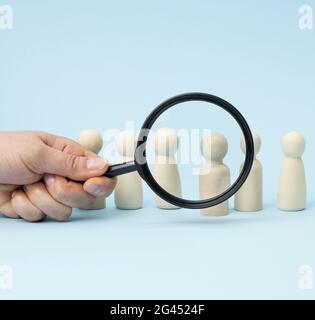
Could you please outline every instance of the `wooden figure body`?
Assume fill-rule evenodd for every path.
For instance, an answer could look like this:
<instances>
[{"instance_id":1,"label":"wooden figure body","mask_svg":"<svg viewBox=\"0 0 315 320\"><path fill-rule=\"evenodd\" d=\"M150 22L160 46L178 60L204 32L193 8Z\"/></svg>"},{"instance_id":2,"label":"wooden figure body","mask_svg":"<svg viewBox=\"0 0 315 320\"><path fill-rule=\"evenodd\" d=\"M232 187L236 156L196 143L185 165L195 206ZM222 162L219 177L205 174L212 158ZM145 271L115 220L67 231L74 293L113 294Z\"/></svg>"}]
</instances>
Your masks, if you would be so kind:
<instances>
[{"instance_id":1,"label":"wooden figure body","mask_svg":"<svg viewBox=\"0 0 315 320\"><path fill-rule=\"evenodd\" d=\"M202 139L201 146L201 154L205 157L206 161L205 165L201 168L200 173L199 181L200 199L208 199L218 195L225 191L230 187L231 184L230 169L222 162L228 151L228 143L225 137L218 133L213 133L208 135L207 135ZM227 215L229 212L229 204L227 200L225 202L213 207L207 208L201 210L202 214L210 216L218 216Z\"/></svg>"},{"instance_id":2,"label":"wooden figure body","mask_svg":"<svg viewBox=\"0 0 315 320\"><path fill-rule=\"evenodd\" d=\"M117 177L117 185L115 189L115 204L118 209L129 210L139 209L142 208L143 202L143 193L142 182L138 172L134 172L126 174ZM126 162L130 161L134 159L134 153L136 148L136 144L137 140L135 134L131 132L126 131L121 133L117 136L116 142L116 146L120 156L119 162Z\"/></svg>"},{"instance_id":3,"label":"wooden figure body","mask_svg":"<svg viewBox=\"0 0 315 320\"><path fill-rule=\"evenodd\" d=\"M260 162L256 157L259 152L261 148L261 141L260 136L254 133L253 136L255 153L255 157L251 171L247 179L239 191L235 194L235 210L243 212L254 212L259 211L263 209L263 168ZM241 139L241 148L244 154L246 152L246 146L244 136ZM242 172L244 164L242 164L240 170Z\"/></svg>"},{"instance_id":4,"label":"wooden figure body","mask_svg":"<svg viewBox=\"0 0 315 320\"><path fill-rule=\"evenodd\" d=\"M155 180L159 183L161 187L171 194L180 197L182 196L181 185L180 177L176 160L175 155L178 149L178 137L174 129L164 128L160 128L156 133L154 139L155 156L155 161L153 169L153 176ZM177 209L177 207L156 196L156 199L155 199L157 207L164 209Z\"/></svg>"},{"instance_id":5,"label":"wooden figure body","mask_svg":"<svg viewBox=\"0 0 315 320\"><path fill-rule=\"evenodd\" d=\"M302 134L294 132L286 134L283 140L283 150L285 157L282 169L278 194L278 209L285 211L297 211L304 210L306 206L306 182L305 171L302 156L305 150L305 140Z\"/></svg>"}]
</instances>

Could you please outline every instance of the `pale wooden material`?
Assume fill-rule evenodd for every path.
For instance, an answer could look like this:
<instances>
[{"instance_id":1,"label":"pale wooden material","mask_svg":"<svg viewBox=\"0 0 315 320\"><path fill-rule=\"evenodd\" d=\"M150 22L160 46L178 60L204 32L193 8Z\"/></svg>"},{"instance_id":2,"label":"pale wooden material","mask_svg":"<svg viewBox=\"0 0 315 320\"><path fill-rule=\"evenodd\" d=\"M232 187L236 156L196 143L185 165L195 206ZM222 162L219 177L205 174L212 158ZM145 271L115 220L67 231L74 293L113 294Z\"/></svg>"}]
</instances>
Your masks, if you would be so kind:
<instances>
[{"instance_id":1,"label":"pale wooden material","mask_svg":"<svg viewBox=\"0 0 315 320\"><path fill-rule=\"evenodd\" d=\"M166 128L160 128L156 133L154 137L155 161L152 174L154 178L164 190L175 196L180 197L182 196L181 185L180 177L176 160L175 155L178 149L178 137L174 129ZM156 196L155 201L158 208L165 209L176 209L179 208L175 206L162 199L158 196Z\"/></svg>"},{"instance_id":2,"label":"pale wooden material","mask_svg":"<svg viewBox=\"0 0 315 320\"><path fill-rule=\"evenodd\" d=\"M89 150L97 154L99 153L102 148L103 143L103 139L101 134L98 131L94 130L85 130L80 133L80 134L77 141L80 145Z\"/></svg>"},{"instance_id":3,"label":"pale wooden material","mask_svg":"<svg viewBox=\"0 0 315 320\"><path fill-rule=\"evenodd\" d=\"M143 193L142 182L138 172L134 172L119 176L117 179L117 185L115 189L115 204L118 209L129 210L133 210L142 208L143 204ZM134 159L134 151L135 153L137 139L135 134L128 131L126 131L119 134L116 139L116 146L117 150L120 155L119 162L126 162L130 161Z\"/></svg>"},{"instance_id":4,"label":"pale wooden material","mask_svg":"<svg viewBox=\"0 0 315 320\"><path fill-rule=\"evenodd\" d=\"M206 160L204 165L200 171L199 183L200 197L202 200L211 198L220 194L225 191L230 187L231 184L230 169L222 162L228 151L228 143L226 139L222 134L216 133L212 133L204 137L201 142L201 152L205 159ZM229 214L229 204L227 200L219 205L201 210L202 214L209 216L221 216Z\"/></svg>"},{"instance_id":5,"label":"pale wooden material","mask_svg":"<svg viewBox=\"0 0 315 320\"><path fill-rule=\"evenodd\" d=\"M282 147L285 157L282 169L278 194L278 209L285 211L297 211L304 210L306 206L306 178L302 156L305 150L305 140L302 134L296 132L292 132L284 135Z\"/></svg>"},{"instance_id":6,"label":"pale wooden material","mask_svg":"<svg viewBox=\"0 0 315 320\"><path fill-rule=\"evenodd\" d=\"M255 212L263 210L263 168L260 162L256 157L259 152L261 148L261 140L260 136L255 133L253 133L255 156L253 163L251 171L246 181L242 187L237 193L235 197L235 210L243 212ZM241 148L244 154L246 152L246 146L244 136L241 139ZM242 172L244 164L242 164L240 170Z\"/></svg>"},{"instance_id":7,"label":"pale wooden material","mask_svg":"<svg viewBox=\"0 0 315 320\"><path fill-rule=\"evenodd\" d=\"M101 151L103 144L103 138L102 136L98 131L94 130L85 130L80 133L77 142L84 148L97 154ZM86 208L86 210L97 210L106 208L106 201L105 197L97 197L93 203L90 207Z\"/></svg>"}]
</instances>

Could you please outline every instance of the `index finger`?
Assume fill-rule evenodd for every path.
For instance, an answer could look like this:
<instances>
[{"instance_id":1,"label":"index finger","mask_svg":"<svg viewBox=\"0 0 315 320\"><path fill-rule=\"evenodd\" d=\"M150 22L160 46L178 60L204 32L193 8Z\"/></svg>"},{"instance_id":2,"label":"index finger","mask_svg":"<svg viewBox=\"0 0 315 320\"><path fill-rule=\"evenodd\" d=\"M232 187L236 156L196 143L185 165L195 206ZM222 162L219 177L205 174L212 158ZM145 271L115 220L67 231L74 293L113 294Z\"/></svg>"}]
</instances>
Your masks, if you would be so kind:
<instances>
[{"instance_id":1,"label":"index finger","mask_svg":"<svg viewBox=\"0 0 315 320\"><path fill-rule=\"evenodd\" d=\"M97 155L93 152L83 147L78 143L75 141L65 137L55 135L47 134L48 135L43 135L42 138L43 142L48 146L63 152L77 156L95 156Z\"/></svg>"}]
</instances>

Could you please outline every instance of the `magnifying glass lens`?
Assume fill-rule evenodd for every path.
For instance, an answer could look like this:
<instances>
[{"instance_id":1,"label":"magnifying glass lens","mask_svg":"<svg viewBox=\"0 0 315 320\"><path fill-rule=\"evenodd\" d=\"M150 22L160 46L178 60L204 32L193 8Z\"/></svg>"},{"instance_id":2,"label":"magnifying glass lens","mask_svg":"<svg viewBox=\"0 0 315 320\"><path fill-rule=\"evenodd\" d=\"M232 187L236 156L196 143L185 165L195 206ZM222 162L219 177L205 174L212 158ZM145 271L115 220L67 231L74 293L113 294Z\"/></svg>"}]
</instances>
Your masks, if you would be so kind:
<instances>
[{"instance_id":1,"label":"magnifying glass lens","mask_svg":"<svg viewBox=\"0 0 315 320\"><path fill-rule=\"evenodd\" d=\"M217 106L201 101L189 101L175 105L164 112L159 116L148 133L146 147L146 159L149 171L157 184L166 192L178 198L192 201L209 200L226 192L239 177L240 173L240 168L244 162L246 147L242 150L240 143L243 133L237 122L228 112ZM172 209L178 207L157 195L156 200L158 207ZM216 207L204 209L211 215L211 210L224 211L228 202L223 202Z\"/></svg>"}]
</instances>

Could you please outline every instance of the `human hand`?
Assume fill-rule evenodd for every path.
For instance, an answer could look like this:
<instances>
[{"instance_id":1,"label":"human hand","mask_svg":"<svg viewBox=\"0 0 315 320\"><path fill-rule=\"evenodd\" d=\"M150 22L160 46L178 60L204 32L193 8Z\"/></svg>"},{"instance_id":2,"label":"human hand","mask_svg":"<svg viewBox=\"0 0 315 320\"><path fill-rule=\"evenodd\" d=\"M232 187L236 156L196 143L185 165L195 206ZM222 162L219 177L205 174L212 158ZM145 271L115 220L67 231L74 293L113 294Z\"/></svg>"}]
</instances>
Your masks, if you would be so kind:
<instances>
[{"instance_id":1,"label":"human hand","mask_svg":"<svg viewBox=\"0 0 315 320\"><path fill-rule=\"evenodd\" d=\"M47 216L60 221L69 219L73 208L89 208L96 198L109 196L115 187L115 179L110 179L102 176L106 171L108 167L107 163L95 154L83 148L72 140L42 132L2 132L0 136L0 212L11 218L23 218L29 221L41 221Z\"/></svg>"}]
</instances>

